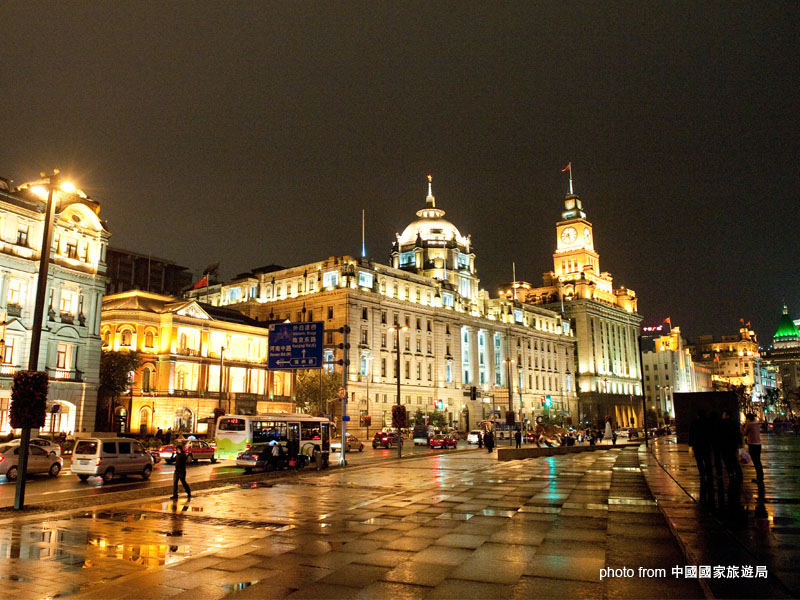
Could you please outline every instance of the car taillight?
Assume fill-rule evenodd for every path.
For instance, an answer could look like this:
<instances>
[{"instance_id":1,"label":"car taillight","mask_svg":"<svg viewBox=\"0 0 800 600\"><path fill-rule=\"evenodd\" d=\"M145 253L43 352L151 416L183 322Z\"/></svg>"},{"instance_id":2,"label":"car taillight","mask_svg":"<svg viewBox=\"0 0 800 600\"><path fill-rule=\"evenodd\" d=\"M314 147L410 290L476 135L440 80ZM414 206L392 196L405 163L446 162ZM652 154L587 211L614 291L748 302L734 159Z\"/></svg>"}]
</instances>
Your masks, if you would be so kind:
<instances>
[{"instance_id":1,"label":"car taillight","mask_svg":"<svg viewBox=\"0 0 800 600\"><path fill-rule=\"evenodd\" d=\"M251 444L247 443L246 445L246 449L248 452L251 448Z\"/></svg>"},{"instance_id":2,"label":"car taillight","mask_svg":"<svg viewBox=\"0 0 800 600\"><path fill-rule=\"evenodd\" d=\"M6 459L5 458L4 456L0 456L0 462L2 462Z\"/></svg>"},{"instance_id":3,"label":"car taillight","mask_svg":"<svg viewBox=\"0 0 800 600\"><path fill-rule=\"evenodd\" d=\"M96 466L98 466L100 465L102 461L102 457L97 457L95 462Z\"/></svg>"}]
</instances>

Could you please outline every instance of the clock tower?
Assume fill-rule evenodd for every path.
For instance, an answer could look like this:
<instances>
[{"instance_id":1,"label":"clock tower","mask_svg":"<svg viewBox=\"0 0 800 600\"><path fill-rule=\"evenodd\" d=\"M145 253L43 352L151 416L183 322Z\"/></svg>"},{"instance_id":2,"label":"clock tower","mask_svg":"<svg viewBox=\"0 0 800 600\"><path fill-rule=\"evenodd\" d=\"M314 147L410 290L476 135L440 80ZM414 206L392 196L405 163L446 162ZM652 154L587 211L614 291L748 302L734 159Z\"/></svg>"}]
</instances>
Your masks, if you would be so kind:
<instances>
[{"instance_id":1,"label":"clock tower","mask_svg":"<svg viewBox=\"0 0 800 600\"><path fill-rule=\"evenodd\" d=\"M594 251L592 225L586 218L580 198L575 194L568 194L565 198L561 221L556 223L557 237L557 246L553 255L554 263L554 274L562 281L574 279L579 279L584 271L599 274L599 255Z\"/></svg>"}]
</instances>

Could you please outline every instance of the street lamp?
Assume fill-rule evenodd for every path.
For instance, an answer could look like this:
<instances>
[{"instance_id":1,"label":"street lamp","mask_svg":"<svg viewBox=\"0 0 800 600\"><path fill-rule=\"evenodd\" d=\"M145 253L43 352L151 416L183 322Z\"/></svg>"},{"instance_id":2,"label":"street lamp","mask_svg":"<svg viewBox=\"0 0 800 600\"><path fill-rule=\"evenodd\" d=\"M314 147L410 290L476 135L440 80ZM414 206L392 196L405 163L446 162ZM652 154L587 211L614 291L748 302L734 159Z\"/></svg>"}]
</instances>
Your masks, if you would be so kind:
<instances>
[{"instance_id":1,"label":"street lamp","mask_svg":"<svg viewBox=\"0 0 800 600\"><path fill-rule=\"evenodd\" d=\"M509 412L513 412L513 383L512 372L513 368L512 365L516 363L516 359L503 359L502 362L506 364L507 369L508 391L508 399L509 397L508 408ZM513 444L513 436L509 436L510 438L510 444Z\"/></svg>"},{"instance_id":2,"label":"street lamp","mask_svg":"<svg viewBox=\"0 0 800 600\"><path fill-rule=\"evenodd\" d=\"M401 366L400 351L400 331L408 331L409 327L405 325L401 326L396 325L389 327L389 331L395 332L395 337L397 354L396 361L396 369L397 389L396 404L399 408L401 404L401 379L400 370ZM397 432L397 438L398 458L402 458L402 440L400 427L398 425Z\"/></svg>"},{"instance_id":3,"label":"street lamp","mask_svg":"<svg viewBox=\"0 0 800 600\"><path fill-rule=\"evenodd\" d=\"M48 277L52 244L54 219L56 202L54 196L56 191L72 194L77 190L73 184L61 180L58 169L54 169L53 175L47 178L41 173L44 182L46 178L46 186L36 186L31 190L47 202L44 221L42 243L40 255L34 314L31 330L31 336L28 371L38 371L42 328L47 290ZM29 446L31 431L30 427L23 427L20 443L18 465L18 476L15 494L14 510L20 510L24 508L25 489Z\"/></svg>"}]
</instances>

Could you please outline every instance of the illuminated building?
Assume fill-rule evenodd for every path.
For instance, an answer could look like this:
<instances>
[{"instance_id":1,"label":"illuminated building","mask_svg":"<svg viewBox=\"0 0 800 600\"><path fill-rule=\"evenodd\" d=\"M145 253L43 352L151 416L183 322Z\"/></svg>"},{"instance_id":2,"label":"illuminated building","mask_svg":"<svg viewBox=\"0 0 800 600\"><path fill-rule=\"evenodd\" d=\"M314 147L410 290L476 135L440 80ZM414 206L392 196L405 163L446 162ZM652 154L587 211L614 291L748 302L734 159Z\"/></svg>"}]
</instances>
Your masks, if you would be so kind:
<instances>
[{"instance_id":1,"label":"illuminated building","mask_svg":"<svg viewBox=\"0 0 800 600\"><path fill-rule=\"evenodd\" d=\"M292 376L287 372L267 372L268 324L249 319L237 311L140 291L128 291L103 298L101 334L104 349L116 351L136 350L143 362L136 372L129 396L121 398L114 415L115 431L153 434L156 429L205 433L208 421L218 407L228 414L254 414L258 412L292 412Z\"/></svg>"},{"instance_id":2,"label":"illuminated building","mask_svg":"<svg viewBox=\"0 0 800 600\"><path fill-rule=\"evenodd\" d=\"M359 416L371 415L373 426L389 425L396 393L394 333L388 329L394 325L409 327L400 333L401 369L401 401L412 414L418 409L430 414L438 404L449 422L468 429L495 410L502 421L510 404L518 422L549 413L558 422L576 413L574 378L574 338L562 316L544 307L528 305L505 298L490 298L486 290L480 290L471 240L460 232L437 206L429 183L425 207L417 211L417 218L396 236L390 252L391 266L363 258L340 256L290 268L268 267L237 277L221 286L220 301L258 320L324 321L326 330L324 356L328 369L343 369L335 362L346 357L350 361L347 385L351 426L357 425ZM338 328L350 326L349 349L342 349L343 337ZM202 297L203 290L192 290L189 297ZM477 397L473 402L469 394L474 385ZM549 395L552 407L542 406Z\"/></svg>"},{"instance_id":3,"label":"illuminated building","mask_svg":"<svg viewBox=\"0 0 800 600\"><path fill-rule=\"evenodd\" d=\"M508 295L514 293L526 303L537 304L560 313L570 320L577 340L577 381L581 421L595 423L609 416L613 417L615 426L641 426L641 382L639 369L638 328L642 319L637 313L637 298L634 291L626 288L614 288L611 273L601 271L599 255L594 246L593 227L587 219L580 198L571 192L565 198L561 221L556 222L556 249L553 255L554 270L543 274L543 287L529 288L524 284L506 291Z\"/></svg>"},{"instance_id":4,"label":"illuminated building","mask_svg":"<svg viewBox=\"0 0 800 600\"><path fill-rule=\"evenodd\" d=\"M648 328L658 330L653 337L654 346L652 350L643 351L642 359L645 383L645 394L647 406L656 410L660 421L668 422L675 416L674 403L674 393L697 392L695 368L690 354L681 335L679 327L661 325L656 328Z\"/></svg>"},{"instance_id":5,"label":"illuminated building","mask_svg":"<svg viewBox=\"0 0 800 600\"><path fill-rule=\"evenodd\" d=\"M800 410L800 332L795 321L792 320L789 314L788 308L784 303L781 319L774 335L771 348L763 354L777 369L779 373L780 384L783 402L790 413L796 415Z\"/></svg>"},{"instance_id":6,"label":"illuminated building","mask_svg":"<svg viewBox=\"0 0 800 600\"><path fill-rule=\"evenodd\" d=\"M100 307L105 287L106 255L109 233L98 217L100 206L71 184L63 183L60 189L54 189L55 214L48 282L38 368L49 375L47 417L43 431L66 432L90 431L94 429L100 359ZM10 432L9 407L13 374L19 369L27 371L49 182L45 179L11 188L9 180L0 180L0 307L2 334L0 343L0 433Z\"/></svg>"},{"instance_id":7,"label":"illuminated building","mask_svg":"<svg viewBox=\"0 0 800 600\"><path fill-rule=\"evenodd\" d=\"M712 386L716 389L732 389L737 388L742 391L742 411L753 411L762 416L764 397L776 387L775 373L766 367L762 358L755 332L749 327L749 323L743 323L738 335L724 335L720 340L714 340L712 335L700 335L695 342L688 347L694 362L705 366L711 370Z\"/></svg>"}]
</instances>

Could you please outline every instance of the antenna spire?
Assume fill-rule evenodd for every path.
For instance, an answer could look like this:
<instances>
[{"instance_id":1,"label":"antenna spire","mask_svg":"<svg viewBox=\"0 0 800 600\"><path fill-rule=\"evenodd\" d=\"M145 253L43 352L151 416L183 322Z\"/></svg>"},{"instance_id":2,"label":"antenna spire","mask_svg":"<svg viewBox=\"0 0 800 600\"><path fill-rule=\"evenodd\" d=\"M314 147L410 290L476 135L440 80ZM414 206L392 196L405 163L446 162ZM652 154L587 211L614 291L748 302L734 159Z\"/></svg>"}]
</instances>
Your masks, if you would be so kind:
<instances>
[{"instance_id":1,"label":"antenna spire","mask_svg":"<svg viewBox=\"0 0 800 600\"><path fill-rule=\"evenodd\" d=\"M362 243L361 256L362 258L366 258L365 244L365 209L362 209Z\"/></svg>"},{"instance_id":2,"label":"antenna spire","mask_svg":"<svg viewBox=\"0 0 800 600\"><path fill-rule=\"evenodd\" d=\"M431 205L431 207L435 208L435 198L432 192L432 175L428 173L427 177L428 181L428 194L426 199L426 203Z\"/></svg>"}]
</instances>

